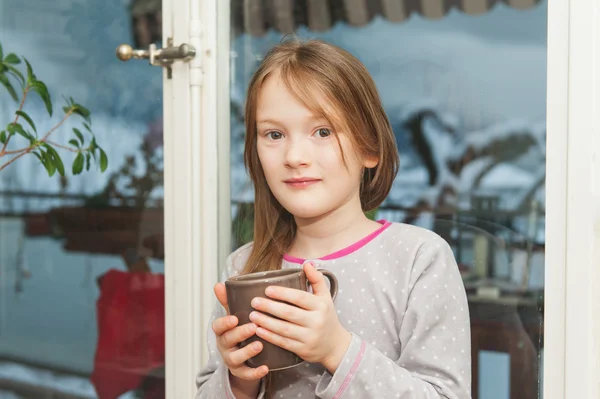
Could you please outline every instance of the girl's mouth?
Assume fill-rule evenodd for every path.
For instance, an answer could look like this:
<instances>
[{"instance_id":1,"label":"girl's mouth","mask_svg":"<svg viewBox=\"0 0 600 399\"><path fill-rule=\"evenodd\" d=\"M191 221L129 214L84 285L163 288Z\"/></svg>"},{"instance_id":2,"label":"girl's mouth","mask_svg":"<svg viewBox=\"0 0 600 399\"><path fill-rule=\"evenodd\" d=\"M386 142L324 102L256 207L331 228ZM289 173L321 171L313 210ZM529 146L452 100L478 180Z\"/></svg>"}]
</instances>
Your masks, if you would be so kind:
<instances>
[{"instance_id":1,"label":"girl's mouth","mask_svg":"<svg viewBox=\"0 0 600 399\"><path fill-rule=\"evenodd\" d=\"M296 188L303 188L308 187L317 183L321 181L321 179L311 178L295 178L293 179L289 179L284 181L289 187Z\"/></svg>"}]
</instances>

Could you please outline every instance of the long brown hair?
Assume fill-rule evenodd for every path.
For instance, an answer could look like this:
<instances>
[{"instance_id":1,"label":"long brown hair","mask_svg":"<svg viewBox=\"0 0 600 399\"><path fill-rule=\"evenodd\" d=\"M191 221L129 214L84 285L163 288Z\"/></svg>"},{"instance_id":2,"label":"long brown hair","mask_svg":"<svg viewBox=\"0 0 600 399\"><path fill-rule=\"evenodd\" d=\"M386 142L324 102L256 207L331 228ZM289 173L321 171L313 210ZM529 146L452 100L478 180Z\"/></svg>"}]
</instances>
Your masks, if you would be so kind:
<instances>
[{"instance_id":1,"label":"long brown hair","mask_svg":"<svg viewBox=\"0 0 600 399\"><path fill-rule=\"evenodd\" d=\"M257 152L257 131L256 124L257 102L261 87L268 77L277 73L289 90L311 111L325 119L337 130L348 132L353 147L362 158L371 157L379 161L376 167L364 171L360 191L360 198L363 211L369 211L379 206L388 194L399 167L399 158L394 135L372 78L363 64L348 52L338 47L318 40L301 41L295 38L281 43L270 50L255 73L249 85L245 111L245 125L246 131L244 161L255 188L254 233L252 250L242 273L281 269L282 257L293 242L296 230L294 217L280 205L269 188ZM315 93L321 94L328 102L328 109L315 101Z\"/></svg>"}]
</instances>

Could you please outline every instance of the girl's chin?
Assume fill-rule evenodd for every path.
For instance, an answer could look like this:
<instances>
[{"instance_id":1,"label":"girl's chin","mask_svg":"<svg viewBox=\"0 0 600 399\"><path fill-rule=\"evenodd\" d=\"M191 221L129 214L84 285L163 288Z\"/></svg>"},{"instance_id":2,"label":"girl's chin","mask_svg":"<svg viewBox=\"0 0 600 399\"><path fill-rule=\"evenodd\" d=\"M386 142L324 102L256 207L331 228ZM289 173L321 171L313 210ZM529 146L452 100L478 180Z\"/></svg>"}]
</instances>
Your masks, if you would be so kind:
<instances>
[{"instance_id":1,"label":"girl's chin","mask_svg":"<svg viewBox=\"0 0 600 399\"><path fill-rule=\"evenodd\" d=\"M306 219L312 219L317 218L329 212L329 209L321 208L310 208L290 205L290 206L285 207L288 212L292 214L295 218Z\"/></svg>"}]
</instances>

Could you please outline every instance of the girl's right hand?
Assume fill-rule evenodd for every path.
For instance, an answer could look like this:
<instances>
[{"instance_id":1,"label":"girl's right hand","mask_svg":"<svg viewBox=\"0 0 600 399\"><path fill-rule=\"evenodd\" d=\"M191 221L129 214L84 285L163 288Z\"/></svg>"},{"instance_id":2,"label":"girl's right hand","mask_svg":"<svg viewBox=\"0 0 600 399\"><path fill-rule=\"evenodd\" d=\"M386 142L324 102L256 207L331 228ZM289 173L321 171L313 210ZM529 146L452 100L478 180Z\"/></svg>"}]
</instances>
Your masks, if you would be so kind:
<instances>
[{"instance_id":1,"label":"girl's right hand","mask_svg":"<svg viewBox=\"0 0 600 399\"><path fill-rule=\"evenodd\" d=\"M248 381L259 380L265 376L269 371L267 366L261 366L257 368L250 368L244 363L249 359L257 355L262 349L262 343L257 341L240 349L237 344L255 335L256 325L251 323L239 326L237 317L229 315L217 319L213 322L212 327L216 335L217 346L225 365L229 370L232 376L242 380ZM216 297L229 314L225 285L219 282L214 289Z\"/></svg>"}]
</instances>

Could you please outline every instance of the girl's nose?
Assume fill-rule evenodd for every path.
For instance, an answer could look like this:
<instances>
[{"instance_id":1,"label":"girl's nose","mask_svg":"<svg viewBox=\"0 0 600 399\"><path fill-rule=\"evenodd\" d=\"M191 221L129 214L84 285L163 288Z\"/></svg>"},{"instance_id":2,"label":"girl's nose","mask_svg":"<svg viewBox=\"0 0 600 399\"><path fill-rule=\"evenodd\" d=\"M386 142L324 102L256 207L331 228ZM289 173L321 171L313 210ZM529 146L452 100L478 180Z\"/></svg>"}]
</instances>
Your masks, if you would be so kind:
<instances>
[{"instance_id":1,"label":"girl's nose","mask_svg":"<svg viewBox=\"0 0 600 399\"><path fill-rule=\"evenodd\" d=\"M286 149L285 160L286 166L290 168L297 168L310 165L310 157L309 150L306 145L298 140L290 140L290 141Z\"/></svg>"}]
</instances>

